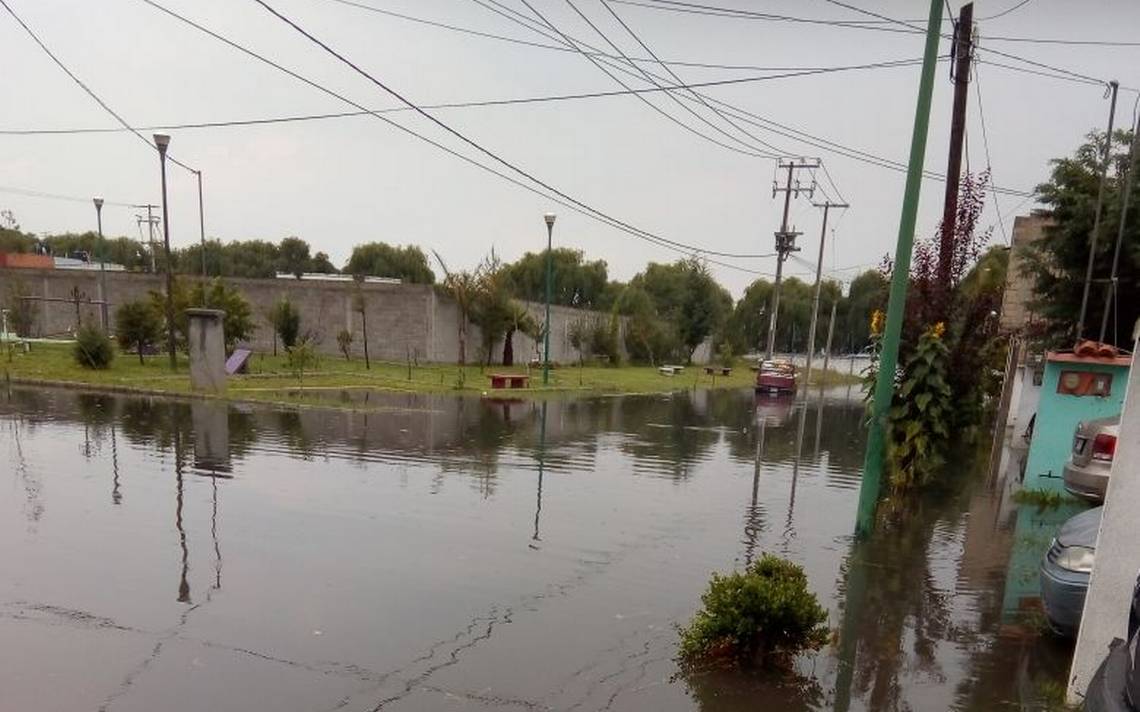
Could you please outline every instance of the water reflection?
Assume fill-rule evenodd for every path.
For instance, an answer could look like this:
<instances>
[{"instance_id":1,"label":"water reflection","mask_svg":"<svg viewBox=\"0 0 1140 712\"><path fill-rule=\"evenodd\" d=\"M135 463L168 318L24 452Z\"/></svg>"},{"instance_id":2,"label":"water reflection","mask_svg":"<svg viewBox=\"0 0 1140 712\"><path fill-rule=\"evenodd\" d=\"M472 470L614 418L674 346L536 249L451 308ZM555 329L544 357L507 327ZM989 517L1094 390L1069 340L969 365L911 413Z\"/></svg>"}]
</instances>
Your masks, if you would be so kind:
<instances>
[{"instance_id":1,"label":"water reflection","mask_svg":"<svg viewBox=\"0 0 1140 712\"><path fill-rule=\"evenodd\" d=\"M0 668L0 685L16 708L108 708L437 709L460 703L476 708L722 710L825 710L988 709L991 702L1029 703L1062 674L1066 651L1041 645L1032 631L1003 626L1000 611L1013 522L981 457L959 465L962 475L893 516L866 542L851 538L861 462L861 403L844 388L814 392L805 402L726 392L532 403L437 396L367 396L372 411L258 408L13 388L0 402L0 461L11 462L15 487L0 492L0 560L19 562L0 578L0 636L26 652L27 667ZM691 616L711 571L746 565L770 550L801 562L838 632L833 646L797 661L794 676L716 671L674 679L675 626ZM85 670L65 685L51 684L49 659Z\"/></svg>"}]
</instances>

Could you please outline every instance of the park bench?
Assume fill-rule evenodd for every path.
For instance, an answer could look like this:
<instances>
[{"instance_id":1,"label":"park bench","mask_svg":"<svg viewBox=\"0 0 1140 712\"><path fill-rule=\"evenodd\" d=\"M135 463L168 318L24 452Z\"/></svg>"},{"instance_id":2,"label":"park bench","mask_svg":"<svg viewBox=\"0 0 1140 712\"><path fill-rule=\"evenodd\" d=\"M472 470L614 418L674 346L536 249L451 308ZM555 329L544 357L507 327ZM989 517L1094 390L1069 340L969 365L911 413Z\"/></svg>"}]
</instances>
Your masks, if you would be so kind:
<instances>
[{"instance_id":1,"label":"park bench","mask_svg":"<svg viewBox=\"0 0 1140 712\"><path fill-rule=\"evenodd\" d=\"M704 372L708 375L716 375L729 376L733 368L729 367L704 366Z\"/></svg>"},{"instance_id":2,"label":"park bench","mask_svg":"<svg viewBox=\"0 0 1140 712\"><path fill-rule=\"evenodd\" d=\"M683 366L673 365L665 365L658 367L659 374L671 376L679 375L683 372L684 368Z\"/></svg>"},{"instance_id":3,"label":"park bench","mask_svg":"<svg viewBox=\"0 0 1140 712\"><path fill-rule=\"evenodd\" d=\"M514 389L527 388L529 384L529 376L524 374L489 374L492 389L500 389L507 388Z\"/></svg>"}]
</instances>

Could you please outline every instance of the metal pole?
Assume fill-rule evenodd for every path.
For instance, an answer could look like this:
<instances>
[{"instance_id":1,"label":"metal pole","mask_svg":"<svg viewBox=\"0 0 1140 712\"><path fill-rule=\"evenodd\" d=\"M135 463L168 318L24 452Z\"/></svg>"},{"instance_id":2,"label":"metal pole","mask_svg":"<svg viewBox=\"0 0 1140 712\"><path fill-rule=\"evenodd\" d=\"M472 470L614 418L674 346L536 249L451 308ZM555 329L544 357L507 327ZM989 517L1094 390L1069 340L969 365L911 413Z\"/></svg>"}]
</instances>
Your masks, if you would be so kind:
<instances>
[{"instance_id":1,"label":"metal pole","mask_svg":"<svg viewBox=\"0 0 1140 712\"><path fill-rule=\"evenodd\" d=\"M204 228L203 194L202 185L202 172L196 169L195 173L197 181L199 209L200 227L201 261L201 275L203 286L203 299L204 297L205 284L207 277L207 270L206 247Z\"/></svg>"},{"instance_id":2,"label":"metal pole","mask_svg":"<svg viewBox=\"0 0 1140 712\"><path fill-rule=\"evenodd\" d=\"M929 125L930 111L940 34L943 0L931 0L927 28L922 71L917 99L911 146L896 249L885 330L874 392L872 416L869 424L858 510L856 531L861 537L870 533L879 496L885 446L886 419L891 405L908 281Z\"/></svg>"},{"instance_id":3,"label":"metal pole","mask_svg":"<svg viewBox=\"0 0 1140 712\"><path fill-rule=\"evenodd\" d=\"M788 172L785 193L785 199L780 234L777 239L777 267L771 304L771 312L769 316L769 328L766 349L766 359L771 360L773 356L776 333L778 310L780 298L780 288L782 276L782 268L785 255L783 240L788 231L788 221L792 191L792 181L795 165L793 160L788 166Z\"/></svg>"},{"instance_id":4,"label":"metal pole","mask_svg":"<svg viewBox=\"0 0 1140 712\"><path fill-rule=\"evenodd\" d=\"M1111 99L1099 185L1095 207L1094 222L1090 239L1089 252L1080 310L1075 339L1078 343L1083 338L1086 313L1090 288L1094 267L1096 247L1099 233L1104 195L1107 179L1107 171L1110 160L1112 136L1119 84L1115 80L1110 82Z\"/></svg>"},{"instance_id":5,"label":"metal pole","mask_svg":"<svg viewBox=\"0 0 1140 712\"><path fill-rule=\"evenodd\" d=\"M1140 115L1135 125L1129 151L1127 174L1114 252L1111 274L1108 288L1105 298L1105 303L1099 335L1099 341L1104 342L1106 334L1109 313L1113 297L1116 293L1119 258L1130 204L1130 199L1136 167L1135 161L1138 135L1140 135Z\"/></svg>"},{"instance_id":6,"label":"metal pole","mask_svg":"<svg viewBox=\"0 0 1140 712\"><path fill-rule=\"evenodd\" d=\"M545 322L544 333L543 386L549 385L550 350L550 308L552 297L552 231L556 216L552 213L547 213L544 217L548 230L548 242L546 254Z\"/></svg>"},{"instance_id":7,"label":"metal pole","mask_svg":"<svg viewBox=\"0 0 1140 712\"><path fill-rule=\"evenodd\" d=\"M160 157L162 204L163 237L164 241L165 269L166 301L165 307L167 324L167 341L170 369L175 370L177 366L176 359L175 329L174 322L172 261L170 248L169 225L169 216L167 196L166 163L166 153L169 141L169 136L156 134L154 138Z\"/></svg>"},{"instance_id":8,"label":"metal pole","mask_svg":"<svg viewBox=\"0 0 1140 712\"><path fill-rule=\"evenodd\" d=\"M100 279L101 323L103 330L106 331L109 325L107 304L108 298L105 264L106 258L106 248L103 234L101 218L101 212L104 202L100 196L93 199L97 215L97 226L99 243L100 261Z\"/></svg>"},{"instance_id":9,"label":"metal pole","mask_svg":"<svg viewBox=\"0 0 1140 712\"><path fill-rule=\"evenodd\" d=\"M824 211L821 231L820 244L817 262L816 276L812 306L812 313L810 321L805 372L805 384L810 381L817 325L818 311L822 285L821 276L829 211L831 207L849 207L845 204L836 204L826 200L822 205Z\"/></svg>"}]
</instances>

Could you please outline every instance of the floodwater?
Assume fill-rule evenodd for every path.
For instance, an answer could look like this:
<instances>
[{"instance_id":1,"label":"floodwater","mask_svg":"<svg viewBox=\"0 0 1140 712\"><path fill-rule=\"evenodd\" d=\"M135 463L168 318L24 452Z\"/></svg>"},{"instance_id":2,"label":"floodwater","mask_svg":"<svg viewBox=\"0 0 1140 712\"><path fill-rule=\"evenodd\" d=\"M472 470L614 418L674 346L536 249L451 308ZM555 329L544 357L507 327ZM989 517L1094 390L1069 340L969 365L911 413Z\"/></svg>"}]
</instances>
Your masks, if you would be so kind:
<instances>
[{"instance_id":1,"label":"floodwater","mask_svg":"<svg viewBox=\"0 0 1140 712\"><path fill-rule=\"evenodd\" d=\"M294 410L25 389L0 393L0 706L1 710L301 710L947 710L1041 709L1059 691L1068 661L1066 649L1000 609L1014 522L1003 484L988 473L985 452L955 473L947 488L915 503L865 542L852 538L863 443L859 391L841 387L800 403L754 399L750 392L711 392L537 403L371 394L368 412L331 409ZM678 675L675 626L692 616L710 573L743 566L768 551L802 563L836 630L831 644L782 675L728 670Z\"/></svg>"}]
</instances>

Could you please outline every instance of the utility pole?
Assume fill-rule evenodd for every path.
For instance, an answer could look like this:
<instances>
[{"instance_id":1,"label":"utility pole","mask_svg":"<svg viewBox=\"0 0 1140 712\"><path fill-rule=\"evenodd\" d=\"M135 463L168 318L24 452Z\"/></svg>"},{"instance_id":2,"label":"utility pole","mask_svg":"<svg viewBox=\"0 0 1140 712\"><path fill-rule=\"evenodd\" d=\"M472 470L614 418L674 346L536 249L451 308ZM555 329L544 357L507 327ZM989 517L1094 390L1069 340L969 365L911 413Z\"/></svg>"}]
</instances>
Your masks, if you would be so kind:
<instances>
[{"instance_id":1,"label":"utility pole","mask_svg":"<svg viewBox=\"0 0 1140 712\"><path fill-rule=\"evenodd\" d=\"M833 203L830 199L821 204L815 204L815 207L822 207L824 211L823 216L814 290L808 340L805 373L805 385L810 381L817 325L818 313L822 284L821 275L829 211L832 208L849 208L847 203Z\"/></svg>"},{"instance_id":2,"label":"utility pole","mask_svg":"<svg viewBox=\"0 0 1140 712\"><path fill-rule=\"evenodd\" d=\"M886 420L891 404L913 247L914 235L928 134L931 102L940 36L943 0L931 0L906 179L892 275L888 308L872 405L857 514L857 534L865 537L871 530L879 497L885 447Z\"/></svg>"},{"instance_id":3,"label":"utility pole","mask_svg":"<svg viewBox=\"0 0 1140 712\"><path fill-rule=\"evenodd\" d=\"M777 254L777 265L769 318L769 328L765 356L768 361L773 357L778 317L783 264L789 254L800 250L795 245L795 239L800 233L789 230L788 222L791 197L805 191L810 197L814 192L814 181L807 187L801 186L798 180L794 181L794 174L797 169L820 167L819 159L790 158L777 160L777 169L787 169L786 185L782 188L773 183L773 199L779 193L783 192L785 196L781 228L775 235L775 243Z\"/></svg>"},{"instance_id":4,"label":"utility pole","mask_svg":"<svg viewBox=\"0 0 1140 712\"><path fill-rule=\"evenodd\" d=\"M203 299L205 299L205 284L207 277L206 243L205 239L202 182L202 172L198 170L193 171L197 179L199 209L200 227L201 261L201 277L203 288Z\"/></svg>"},{"instance_id":5,"label":"utility pole","mask_svg":"<svg viewBox=\"0 0 1140 712\"><path fill-rule=\"evenodd\" d=\"M142 204L130 206L134 208L145 208L147 211L146 221L148 225L148 233L147 242L150 253L150 261L151 273L156 273L155 248L155 238L154 233L158 218L153 215L153 210L159 206L152 204ZM143 219L141 215L135 215L141 232L141 226Z\"/></svg>"},{"instance_id":6,"label":"utility pole","mask_svg":"<svg viewBox=\"0 0 1140 712\"><path fill-rule=\"evenodd\" d=\"M828 370L836 317L837 300L832 301L828 332L825 349L823 369L825 373Z\"/></svg>"},{"instance_id":7,"label":"utility pole","mask_svg":"<svg viewBox=\"0 0 1140 712\"><path fill-rule=\"evenodd\" d=\"M1082 299L1076 331L1075 341L1078 342L1083 338L1086 313L1090 287L1094 268L1096 249L1099 233L1108 166L1110 162L1112 137L1119 84L1114 79L1110 84L1111 100L1098 190L1095 208L1093 229L1090 238L1089 253L1083 289Z\"/></svg>"},{"instance_id":8,"label":"utility pole","mask_svg":"<svg viewBox=\"0 0 1140 712\"><path fill-rule=\"evenodd\" d=\"M952 78L954 85L950 141L941 235L940 235L938 268L939 298L944 299L948 296L952 275L955 230L959 196L963 147L965 133L969 78L972 55L973 3L969 2L962 7L955 29L955 40L953 45Z\"/></svg>"},{"instance_id":9,"label":"utility pole","mask_svg":"<svg viewBox=\"0 0 1140 712\"><path fill-rule=\"evenodd\" d=\"M1127 172L1120 216L1109 283L1106 294L1101 326L1098 341L1104 342L1106 335L1109 314L1118 286L1118 275L1119 258L1128 214L1136 167L1137 141L1140 134L1140 116L1134 128L1128 156Z\"/></svg>"}]
</instances>

